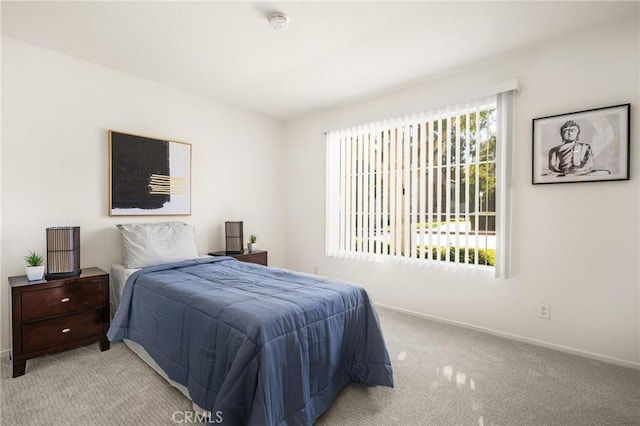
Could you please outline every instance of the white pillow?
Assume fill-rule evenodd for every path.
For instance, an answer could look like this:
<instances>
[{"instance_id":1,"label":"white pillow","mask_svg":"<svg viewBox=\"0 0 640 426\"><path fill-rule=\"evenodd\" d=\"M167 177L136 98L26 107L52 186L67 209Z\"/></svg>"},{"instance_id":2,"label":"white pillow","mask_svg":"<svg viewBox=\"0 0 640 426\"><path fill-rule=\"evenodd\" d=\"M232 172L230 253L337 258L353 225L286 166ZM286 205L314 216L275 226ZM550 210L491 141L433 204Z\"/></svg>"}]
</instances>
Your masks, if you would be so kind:
<instances>
[{"instance_id":1,"label":"white pillow","mask_svg":"<svg viewBox=\"0 0 640 426\"><path fill-rule=\"evenodd\" d=\"M127 268L137 268L192 259L199 257L195 241L195 228L182 222L165 222L161 223L117 224L123 239L123 265Z\"/></svg>"}]
</instances>

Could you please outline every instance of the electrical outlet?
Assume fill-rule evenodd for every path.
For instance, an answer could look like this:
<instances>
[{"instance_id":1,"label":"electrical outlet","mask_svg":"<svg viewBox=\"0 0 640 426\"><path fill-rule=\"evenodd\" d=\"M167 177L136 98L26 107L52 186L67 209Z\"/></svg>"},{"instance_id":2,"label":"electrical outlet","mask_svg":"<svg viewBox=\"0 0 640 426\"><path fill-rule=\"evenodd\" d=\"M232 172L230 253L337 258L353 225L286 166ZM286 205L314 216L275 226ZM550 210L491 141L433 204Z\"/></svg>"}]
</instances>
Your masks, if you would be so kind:
<instances>
[{"instance_id":1,"label":"electrical outlet","mask_svg":"<svg viewBox=\"0 0 640 426\"><path fill-rule=\"evenodd\" d=\"M538 318L546 319L550 319L550 305L547 303L541 303L539 304L538 305Z\"/></svg>"}]
</instances>

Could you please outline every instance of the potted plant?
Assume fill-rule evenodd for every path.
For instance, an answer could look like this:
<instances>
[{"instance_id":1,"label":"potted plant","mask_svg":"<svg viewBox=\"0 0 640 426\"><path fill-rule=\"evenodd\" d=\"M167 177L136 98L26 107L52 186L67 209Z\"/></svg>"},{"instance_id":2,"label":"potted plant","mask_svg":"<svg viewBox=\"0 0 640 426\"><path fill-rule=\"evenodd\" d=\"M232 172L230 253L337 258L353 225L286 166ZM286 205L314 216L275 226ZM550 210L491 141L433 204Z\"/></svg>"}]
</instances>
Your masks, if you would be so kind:
<instances>
[{"instance_id":1,"label":"potted plant","mask_svg":"<svg viewBox=\"0 0 640 426\"><path fill-rule=\"evenodd\" d=\"M35 252L30 252L25 258L27 265L25 268L26 274L29 281L38 281L43 279L44 273L43 257L39 254Z\"/></svg>"},{"instance_id":2,"label":"potted plant","mask_svg":"<svg viewBox=\"0 0 640 426\"><path fill-rule=\"evenodd\" d=\"M255 234L251 234L250 237L250 241L248 245L248 250L249 252L253 252L256 251L258 246L257 245L256 240L257 242L257 237Z\"/></svg>"}]
</instances>

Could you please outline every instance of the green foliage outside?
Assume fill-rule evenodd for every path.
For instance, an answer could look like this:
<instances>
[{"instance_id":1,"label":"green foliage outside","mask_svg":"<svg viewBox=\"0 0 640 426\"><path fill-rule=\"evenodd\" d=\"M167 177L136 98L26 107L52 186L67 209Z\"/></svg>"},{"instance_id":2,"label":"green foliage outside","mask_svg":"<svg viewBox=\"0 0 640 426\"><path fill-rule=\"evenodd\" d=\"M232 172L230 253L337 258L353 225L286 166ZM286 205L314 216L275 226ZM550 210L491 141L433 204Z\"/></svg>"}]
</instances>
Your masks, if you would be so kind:
<instances>
[{"instance_id":1,"label":"green foliage outside","mask_svg":"<svg viewBox=\"0 0 640 426\"><path fill-rule=\"evenodd\" d=\"M462 190L468 186L469 194L461 194L470 201L472 211L490 211L495 202L496 180L495 162L497 142L495 132L495 126L497 121L496 109L479 111L478 117L474 114L460 116L459 119L453 118L448 122L443 123L438 130L438 121L434 123L434 130L440 133L442 139L437 142L435 149L436 155L434 166L451 164L441 169L443 183L456 175L456 167L461 166L459 180L455 183ZM475 206L476 193L476 179L480 193L476 195L482 199L479 206ZM467 119L469 123L469 140L466 136ZM460 130L459 140L457 140L457 134ZM448 195L443 193L444 198ZM443 198L443 203L447 199Z\"/></svg>"},{"instance_id":2,"label":"green foliage outside","mask_svg":"<svg viewBox=\"0 0 640 426\"><path fill-rule=\"evenodd\" d=\"M430 254L427 246L424 247L425 251L423 255L420 245L417 248L419 258L425 258L426 254L429 259L445 261L455 261L456 247L431 247ZM495 266L496 254L495 249L490 249L478 248L478 264L490 266ZM467 262L466 263L475 264L475 248L458 247L459 255L459 263L465 263L465 257L466 255Z\"/></svg>"},{"instance_id":3,"label":"green foliage outside","mask_svg":"<svg viewBox=\"0 0 640 426\"><path fill-rule=\"evenodd\" d=\"M455 219L452 219L447 222L448 221L443 221L427 223L417 223L415 224L416 230L420 230L423 226L427 226L431 228L437 228L437 227L446 225L448 223L453 224L457 223ZM461 222L462 223L466 222L466 218L459 218L457 222ZM390 226L388 226L388 229L390 229Z\"/></svg>"},{"instance_id":4,"label":"green foliage outside","mask_svg":"<svg viewBox=\"0 0 640 426\"><path fill-rule=\"evenodd\" d=\"M433 247L429 250L429 246L417 246L417 254L419 259L427 259L445 261L455 262L456 247ZM496 258L496 250L492 249L478 248L478 265L495 266ZM459 263L465 263L465 255L468 264L475 264L475 248L458 247L459 255ZM386 243L386 254L391 254L390 244ZM377 243L373 251L376 253L378 249ZM357 246L357 238L356 240L356 248Z\"/></svg>"}]
</instances>

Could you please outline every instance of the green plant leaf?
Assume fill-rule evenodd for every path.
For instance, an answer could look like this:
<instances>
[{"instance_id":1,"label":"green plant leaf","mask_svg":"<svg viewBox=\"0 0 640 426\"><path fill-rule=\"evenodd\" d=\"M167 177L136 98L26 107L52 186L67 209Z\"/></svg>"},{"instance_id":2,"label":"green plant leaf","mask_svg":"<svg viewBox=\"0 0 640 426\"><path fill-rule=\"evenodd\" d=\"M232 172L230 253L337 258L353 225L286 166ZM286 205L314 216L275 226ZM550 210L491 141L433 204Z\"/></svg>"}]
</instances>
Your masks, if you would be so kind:
<instances>
[{"instance_id":1,"label":"green plant leaf","mask_svg":"<svg viewBox=\"0 0 640 426\"><path fill-rule=\"evenodd\" d=\"M39 254L35 252L31 252L26 256L24 258L29 266L41 266L43 263L43 257Z\"/></svg>"}]
</instances>

